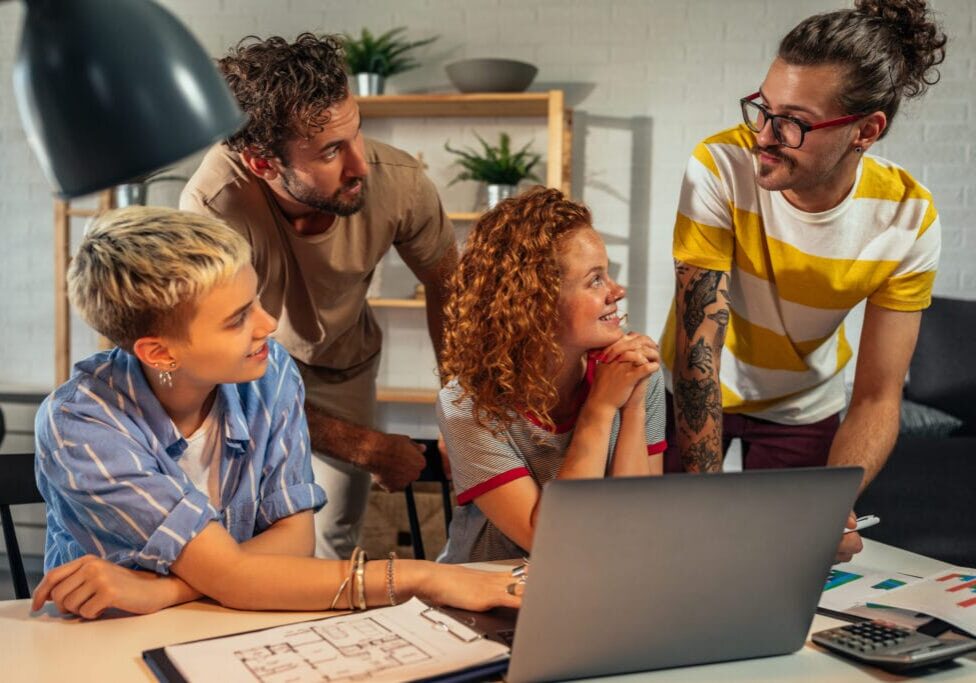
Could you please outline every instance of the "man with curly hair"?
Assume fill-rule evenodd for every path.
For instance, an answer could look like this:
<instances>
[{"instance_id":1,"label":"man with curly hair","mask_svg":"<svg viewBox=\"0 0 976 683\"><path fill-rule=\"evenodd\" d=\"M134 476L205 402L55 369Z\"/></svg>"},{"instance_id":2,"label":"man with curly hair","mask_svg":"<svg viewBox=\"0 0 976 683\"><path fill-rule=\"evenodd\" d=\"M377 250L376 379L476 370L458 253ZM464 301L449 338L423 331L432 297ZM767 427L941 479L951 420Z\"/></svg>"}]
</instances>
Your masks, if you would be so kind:
<instances>
[{"instance_id":1,"label":"man with curly hair","mask_svg":"<svg viewBox=\"0 0 976 683\"><path fill-rule=\"evenodd\" d=\"M866 153L888 131L903 97L916 97L939 79L934 67L944 60L946 39L921 0L856 0L855 7L806 18L786 35L758 91L740 100L744 123L704 140L694 151L685 175L674 232L676 297L661 346L675 405L669 424L667 470L718 471L731 438L741 439L745 468L839 465L862 466L864 488L883 466L897 438L902 388L919 329L921 311L929 305L940 248L939 222L930 192L896 164ZM853 354L842 325L849 311L863 300L866 305L851 403L842 422L845 397L843 370ZM857 533L849 533L840 544L838 560L847 560L862 547Z\"/></svg>"},{"instance_id":2,"label":"man with curly hair","mask_svg":"<svg viewBox=\"0 0 976 683\"><path fill-rule=\"evenodd\" d=\"M318 37L305 33L291 43L279 37L245 39L218 64L249 120L243 129L209 151L181 196L180 208L219 217L249 240L262 288L262 305L281 322L276 336L298 363L307 388L306 408L313 450L316 480L326 489L328 503L316 517L318 556L347 558L356 544L372 477L385 490L401 490L418 477L425 463L421 447L403 435L381 433L373 428L376 398L375 381L381 351L381 331L365 299L375 266L392 246L425 286L429 332L438 356L441 346L443 282L458 260L455 235L435 189L417 161L399 149L362 137L359 107L349 92L341 45L334 36Z\"/></svg>"}]
</instances>

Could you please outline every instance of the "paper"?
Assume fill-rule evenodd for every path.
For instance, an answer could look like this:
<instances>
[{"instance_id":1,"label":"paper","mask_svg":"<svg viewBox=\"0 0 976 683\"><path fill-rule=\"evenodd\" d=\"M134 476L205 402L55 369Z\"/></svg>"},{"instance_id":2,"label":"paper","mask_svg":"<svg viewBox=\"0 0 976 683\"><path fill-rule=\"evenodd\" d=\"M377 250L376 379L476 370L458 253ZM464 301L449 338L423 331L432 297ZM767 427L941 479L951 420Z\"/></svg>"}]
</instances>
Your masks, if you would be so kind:
<instances>
[{"instance_id":1,"label":"paper","mask_svg":"<svg viewBox=\"0 0 976 683\"><path fill-rule=\"evenodd\" d=\"M177 669L191 683L217 681L224 683L297 683L307 681L387 681L416 679L453 671L507 657L510 650L503 645L481 638L479 634L414 598L402 605L278 627L255 632L166 647L166 654Z\"/></svg>"},{"instance_id":2,"label":"paper","mask_svg":"<svg viewBox=\"0 0 976 683\"><path fill-rule=\"evenodd\" d=\"M922 612L938 618L976 636L976 569L953 567L927 577L909 586L904 587L878 598L871 600L884 605Z\"/></svg>"},{"instance_id":3,"label":"paper","mask_svg":"<svg viewBox=\"0 0 976 683\"><path fill-rule=\"evenodd\" d=\"M919 577L893 572L887 572L851 563L839 563L832 568L826 580L824 590L818 606L822 608L837 611L847 611L852 608L862 606L870 602L880 602L877 598L885 595L892 590L920 581Z\"/></svg>"}]
</instances>

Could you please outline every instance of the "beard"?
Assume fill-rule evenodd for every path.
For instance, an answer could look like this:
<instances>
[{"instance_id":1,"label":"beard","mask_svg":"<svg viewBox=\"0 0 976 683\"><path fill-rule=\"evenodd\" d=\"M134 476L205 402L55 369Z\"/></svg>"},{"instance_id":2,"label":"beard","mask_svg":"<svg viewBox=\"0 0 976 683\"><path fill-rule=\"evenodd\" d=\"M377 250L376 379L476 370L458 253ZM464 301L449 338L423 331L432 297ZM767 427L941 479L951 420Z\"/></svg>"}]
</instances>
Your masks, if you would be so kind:
<instances>
[{"instance_id":1,"label":"beard","mask_svg":"<svg viewBox=\"0 0 976 683\"><path fill-rule=\"evenodd\" d=\"M365 178L356 178L346 183L331 195L326 195L315 188L305 184L298 180L293 170L285 168L282 174L282 185L285 190L294 200L319 211L345 217L355 214L364 207L366 193ZM363 186L359 193L350 199L344 199L343 194L349 190L358 186Z\"/></svg>"},{"instance_id":2,"label":"beard","mask_svg":"<svg viewBox=\"0 0 976 683\"><path fill-rule=\"evenodd\" d=\"M760 159L757 172L757 180L760 187L769 191L788 189L790 184L790 180L797 168L796 160L782 152L779 147L762 147L754 144L750 151L758 160L760 152L778 159L783 163L775 166L765 165ZM778 168L785 171L786 177L778 179L771 178Z\"/></svg>"}]
</instances>

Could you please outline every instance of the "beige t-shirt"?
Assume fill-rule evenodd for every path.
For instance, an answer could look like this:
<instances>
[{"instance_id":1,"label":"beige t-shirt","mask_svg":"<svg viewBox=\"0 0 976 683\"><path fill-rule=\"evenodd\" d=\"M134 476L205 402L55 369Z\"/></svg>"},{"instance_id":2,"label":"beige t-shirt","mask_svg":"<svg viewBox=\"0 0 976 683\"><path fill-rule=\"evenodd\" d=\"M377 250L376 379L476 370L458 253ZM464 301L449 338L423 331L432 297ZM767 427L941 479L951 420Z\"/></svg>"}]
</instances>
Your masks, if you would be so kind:
<instances>
[{"instance_id":1,"label":"beige t-shirt","mask_svg":"<svg viewBox=\"0 0 976 683\"><path fill-rule=\"evenodd\" d=\"M211 148L181 194L179 208L220 218L247 238L252 245L254 265L263 290L262 305L280 321L275 336L295 359L351 378L371 366L381 347L381 332L365 298L376 265L392 245L415 274L434 265L456 238L435 188L414 158L392 147L367 138L364 146L370 169L364 187L366 199L364 208L350 217L339 216L326 232L311 236L300 236L282 213L265 182L252 174L236 154L221 143Z\"/></svg>"}]
</instances>

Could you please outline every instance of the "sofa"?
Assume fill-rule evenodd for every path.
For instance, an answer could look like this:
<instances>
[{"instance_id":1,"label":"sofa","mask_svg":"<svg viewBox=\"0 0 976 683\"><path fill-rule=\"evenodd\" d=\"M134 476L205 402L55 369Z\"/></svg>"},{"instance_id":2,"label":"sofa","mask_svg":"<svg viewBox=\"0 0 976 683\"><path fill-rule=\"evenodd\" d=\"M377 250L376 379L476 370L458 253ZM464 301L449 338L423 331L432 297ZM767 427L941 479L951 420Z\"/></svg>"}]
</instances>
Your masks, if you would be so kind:
<instances>
[{"instance_id":1,"label":"sofa","mask_svg":"<svg viewBox=\"0 0 976 683\"><path fill-rule=\"evenodd\" d=\"M878 514L882 524L864 532L864 536L964 567L976 567L976 338L976 302L936 297L923 315L918 341L904 392L901 429L897 443L885 467L862 495L856 507L858 514Z\"/></svg>"}]
</instances>

